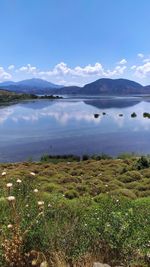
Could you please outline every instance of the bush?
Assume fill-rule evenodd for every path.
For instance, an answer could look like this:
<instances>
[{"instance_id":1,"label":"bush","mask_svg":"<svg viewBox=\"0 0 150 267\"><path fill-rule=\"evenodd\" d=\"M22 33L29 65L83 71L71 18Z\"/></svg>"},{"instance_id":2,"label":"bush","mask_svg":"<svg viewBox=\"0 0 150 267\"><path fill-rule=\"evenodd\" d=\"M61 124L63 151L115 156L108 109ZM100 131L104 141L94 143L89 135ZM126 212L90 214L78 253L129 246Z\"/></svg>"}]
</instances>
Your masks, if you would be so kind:
<instances>
[{"instance_id":1,"label":"bush","mask_svg":"<svg viewBox=\"0 0 150 267\"><path fill-rule=\"evenodd\" d=\"M72 189L73 190L69 190L65 192L65 197L69 199L72 199L80 197L79 196L78 192L77 191Z\"/></svg>"},{"instance_id":2,"label":"bush","mask_svg":"<svg viewBox=\"0 0 150 267\"><path fill-rule=\"evenodd\" d=\"M136 164L136 168L139 170L149 168L150 166L150 162L148 158L144 156L141 156L138 160Z\"/></svg>"},{"instance_id":3,"label":"bush","mask_svg":"<svg viewBox=\"0 0 150 267\"><path fill-rule=\"evenodd\" d=\"M131 115L131 118L133 118L137 117L137 115L134 111Z\"/></svg>"},{"instance_id":4,"label":"bush","mask_svg":"<svg viewBox=\"0 0 150 267\"><path fill-rule=\"evenodd\" d=\"M84 161L89 160L90 156L89 158L89 155L84 154L82 157L83 162Z\"/></svg>"}]
</instances>

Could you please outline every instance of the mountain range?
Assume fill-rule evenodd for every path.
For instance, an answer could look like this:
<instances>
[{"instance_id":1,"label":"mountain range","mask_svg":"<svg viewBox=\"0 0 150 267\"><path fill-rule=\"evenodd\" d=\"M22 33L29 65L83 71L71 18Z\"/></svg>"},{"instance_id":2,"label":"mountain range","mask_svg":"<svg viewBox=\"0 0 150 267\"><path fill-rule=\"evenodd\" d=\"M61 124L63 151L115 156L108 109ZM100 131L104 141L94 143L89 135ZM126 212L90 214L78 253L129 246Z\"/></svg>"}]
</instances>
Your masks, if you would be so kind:
<instances>
[{"instance_id":1,"label":"mountain range","mask_svg":"<svg viewBox=\"0 0 150 267\"><path fill-rule=\"evenodd\" d=\"M1 83L0 84L0 89L3 89L15 92L22 93L38 94L45 95L43 94L72 95L125 95L146 94L150 94L150 85L146 86L142 86L142 85L136 82L130 80L124 79L114 79L104 78L97 80L82 87L74 86L70 86L66 87L62 85L59 85L51 83L45 80L39 79L37 79L33 78L35 79L22 80L24 81L17 82L9 81Z\"/></svg>"},{"instance_id":2,"label":"mountain range","mask_svg":"<svg viewBox=\"0 0 150 267\"><path fill-rule=\"evenodd\" d=\"M19 81L20 82L8 81L0 83L0 89L3 89L8 90L13 92L22 93L39 94L49 94L51 89L56 89L64 87L61 85L54 84L45 80L41 79L32 78L34 79L30 79Z\"/></svg>"}]
</instances>

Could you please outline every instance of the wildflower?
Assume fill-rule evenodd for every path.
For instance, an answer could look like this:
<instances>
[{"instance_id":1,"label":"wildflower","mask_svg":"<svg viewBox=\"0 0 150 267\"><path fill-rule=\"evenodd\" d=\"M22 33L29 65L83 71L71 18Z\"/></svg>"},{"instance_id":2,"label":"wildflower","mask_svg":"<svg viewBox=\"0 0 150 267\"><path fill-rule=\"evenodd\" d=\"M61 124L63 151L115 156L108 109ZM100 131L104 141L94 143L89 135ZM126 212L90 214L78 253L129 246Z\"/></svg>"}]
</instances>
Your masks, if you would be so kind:
<instances>
[{"instance_id":1,"label":"wildflower","mask_svg":"<svg viewBox=\"0 0 150 267\"><path fill-rule=\"evenodd\" d=\"M26 204L25 208L26 206L26 208L30 206L27 204Z\"/></svg>"},{"instance_id":2,"label":"wildflower","mask_svg":"<svg viewBox=\"0 0 150 267\"><path fill-rule=\"evenodd\" d=\"M7 183L6 187L7 185L7 188L10 188L14 185L11 183Z\"/></svg>"},{"instance_id":3,"label":"wildflower","mask_svg":"<svg viewBox=\"0 0 150 267\"><path fill-rule=\"evenodd\" d=\"M17 179L17 182L18 184L22 182L20 179Z\"/></svg>"},{"instance_id":4,"label":"wildflower","mask_svg":"<svg viewBox=\"0 0 150 267\"><path fill-rule=\"evenodd\" d=\"M33 259L35 260L32 260L32 266L37 266L37 260Z\"/></svg>"},{"instance_id":5,"label":"wildflower","mask_svg":"<svg viewBox=\"0 0 150 267\"><path fill-rule=\"evenodd\" d=\"M15 197L14 196L11 196L7 197L7 200L10 202L14 202L15 201Z\"/></svg>"},{"instance_id":6,"label":"wildflower","mask_svg":"<svg viewBox=\"0 0 150 267\"><path fill-rule=\"evenodd\" d=\"M34 172L30 172L30 175L35 176L36 174Z\"/></svg>"},{"instance_id":7,"label":"wildflower","mask_svg":"<svg viewBox=\"0 0 150 267\"><path fill-rule=\"evenodd\" d=\"M116 202L119 202L119 199L117 199Z\"/></svg>"},{"instance_id":8,"label":"wildflower","mask_svg":"<svg viewBox=\"0 0 150 267\"><path fill-rule=\"evenodd\" d=\"M43 206L44 205L44 201L38 201L38 206Z\"/></svg>"},{"instance_id":9,"label":"wildflower","mask_svg":"<svg viewBox=\"0 0 150 267\"><path fill-rule=\"evenodd\" d=\"M8 224L7 228L10 229L14 228L13 227L13 225L12 224Z\"/></svg>"},{"instance_id":10,"label":"wildflower","mask_svg":"<svg viewBox=\"0 0 150 267\"><path fill-rule=\"evenodd\" d=\"M105 187L108 187L108 184L105 184Z\"/></svg>"},{"instance_id":11,"label":"wildflower","mask_svg":"<svg viewBox=\"0 0 150 267\"><path fill-rule=\"evenodd\" d=\"M34 193L38 193L38 189L34 189L33 191Z\"/></svg>"},{"instance_id":12,"label":"wildflower","mask_svg":"<svg viewBox=\"0 0 150 267\"><path fill-rule=\"evenodd\" d=\"M5 170L3 173L2 171L2 176L5 176L6 174Z\"/></svg>"},{"instance_id":13,"label":"wildflower","mask_svg":"<svg viewBox=\"0 0 150 267\"><path fill-rule=\"evenodd\" d=\"M49 208L53 206L49 203L48 206Z\"/></svg>"},{"instance_id":14,"label":"wildflower","mask_svg":"<svg viewBox=\"0 0 150 267\"><path fill-rule=\"evenodd\" d=\"M48 267L48 265L47 261L43 261L40 265L40 267Z\"/></svg>"}]
</instances>

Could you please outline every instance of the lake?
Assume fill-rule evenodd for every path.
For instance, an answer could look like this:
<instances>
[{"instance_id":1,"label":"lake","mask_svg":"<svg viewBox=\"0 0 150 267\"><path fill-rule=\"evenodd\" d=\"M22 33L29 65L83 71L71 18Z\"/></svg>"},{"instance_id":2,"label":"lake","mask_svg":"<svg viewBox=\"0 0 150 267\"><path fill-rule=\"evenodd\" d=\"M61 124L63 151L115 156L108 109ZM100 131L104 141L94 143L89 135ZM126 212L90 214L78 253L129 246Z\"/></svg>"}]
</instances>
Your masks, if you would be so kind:
<instances>
[{"instance_id":1,"label":"lake","mask_svg":"<svg viewBox=\"0 0 150 267\"><path fill-rule=\"evenodd\" d=\"M44 154L73 154L77 155L90 154L97 154L106 153L115 156L124 152L134 152L142 154L146 154L150 153L150 119L143 118L143 112L150 112L150 98L146 97L103 97L99 98L95 97L79 98L72 98L56 100L44 100L28 101L8 106L0 107L0 162L7 162L22 161L30 159L37 160ZM131 118L132 112L136 112L137 118ZM94 114L101 114L98 118L94 118ZM107 115L101 115L104 111ZM118 114L123 114L122 118Z\"/></svg>"}]
</instances>

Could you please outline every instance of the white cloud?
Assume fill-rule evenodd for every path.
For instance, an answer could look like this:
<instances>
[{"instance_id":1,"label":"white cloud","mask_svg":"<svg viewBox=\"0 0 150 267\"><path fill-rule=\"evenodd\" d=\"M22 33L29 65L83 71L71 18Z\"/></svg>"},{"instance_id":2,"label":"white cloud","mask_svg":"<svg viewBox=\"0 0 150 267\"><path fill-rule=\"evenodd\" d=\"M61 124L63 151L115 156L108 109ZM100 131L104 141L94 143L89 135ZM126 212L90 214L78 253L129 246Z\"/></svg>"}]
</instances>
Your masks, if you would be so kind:
<instances>
[{"instance_id":1,"label":"white cloud","mask_svg":"<svg viewBox=\"0 0 150 267\"><path fill-rule=\"evenodd\" d=\"M109 77L116 76L122 74L126 68L126 66L116 66L115 69L111 70L105 70L101 63L98 62L93 65L90 64L83 67L79 66L77 66L73 68L68 67L66 63L62 62L58 64L51 70L43 72L45 71L42 71L38 72L38 75L43 77L45 76L49 77L56 76L60 77L64 76L79 77L89 77L93 76L102 77Z\"/></svg>"},{"instance_id":2,"label":"white cloud","mask_svg":"<svg viewBox=\"0 0 150 267\"><path fill-rule=\"evenodd\" d=\"M134 66L130 66L132 67L129 69L134 70L138 67L136 65L132 65Z\"/></svg>"},{"instance_id":3,"label":"white cloud","mask_svg":"<svg viewBox=\"0 0 150 267\"><path fill-rule=\"evenodd\" d=\"M145 63L150 62L150 58L147 58L142 61Z\"/></svg>"},{"instance_id":4,"label":"white cloud","mask_svg":"<svg viewBox=\"0 0 150 267\"><path fill-rule=\"evenodd\" d=\"M6 71L5 67L0 67L0 81L10 80L20 80L32 78L40 78L45 79L54 83L60 84L65 86L74 85L80 86L93 81L97 79L104 78L120 78L125 77L134 80L136 75L137 80L143 79L149 77L150 81L150 57L148 56L142 59L142 63L138 65L133 63L133 65L126 65L127 61L124 57L114 68L107 68L99 62L97 62L94 64L89 64L81 66L79 65L73 67L68 65L64 62L60 62L53 67L48 69L40 69L32 64L23 65L18 68L13 64L8 66ZM145 55L141 54L138 54L141 58ZM145 82L149 82L146 79Z\"/></svg>"},{"instance_id":5,"label":"white cloud","mask_svg":"<svg viewBox=\"0 0 150 267\"><path fill-rule=\"evenodd\" d=\"M16 65L11 64L13 65L9 65L8 68L8 70L14 70L15 66Z\"/></svg>"},{"instance_id":6,"label":"white cloud","mask_svg":"<svg viewBox=\"0 0 150 267\"><path fill-rule=\"evenodd\" d=\"M127 63L127 60L126 59L122 59L119 63L119 64L123 65Z\"/></svg>"},{"instance_id":7,"label":"white cloud","mask_svg":"<svg viewBox=\"0 0 150 267\"><path fill-rule=\"evenodd\" d=\"M144 58L144 54L143 53L139 53L136 55L140 58Z\"/></svg>"},{"instance_id":8,"label":"white cloud","mask_svg":"<svg viewBox=\"0 0 150 267\"><path fill-rule=\"evenodd\" d=\"M0 81L3 81L11 79L12 77L10 73L6 72L4 68L2 67L0 67Z\"/></svg>"},{"instance_id":9,"label":"white cloud","mask_svg":"<svg viewBox=\"0 0 150 267\"><path fill-rule=\"evenodd\" d=\"M24 72L35 75L37 74L37 68L35 66L31 66L31 64L27 64L26 66L23 66L19 68L16 72Z\"/></svg>"},{"instance_id":10,"label":"white cloud","mask_svg":"<svg viewBox=\"0 0 150 267\"><path fill-rule=\"evenodd\" d=\"M52 68L48 70L40 70L36 67L29 64L22 66L16 70L15 71L17 75L18 76L24 79L25 78L30 78L35 77L45 79L50 81L54 83L68 85L77 85L79 86L97 79L104 77L112 78L113 77L118 77L124 74L126 67L125 65L118 65L113 69L105 69L103 65L99 62L96 62L94 65L90 64L83 66L78 66L72 67L68 66L65 62L61 62L57 64ZM63 83L60 81L64 81Z\"/></svg>"},{"instance_id":11,"label":"white cloud","mask_svg":"<svg viewBox=\"0 0 150 267\"><path fill-rule=\"evenodd\" d=\"M144 64L136 67L135 70L135 75L140 78L144 78L148 76L149 74L150 76L150 62L148 62Z\"/></svg>"}]
</instances>

